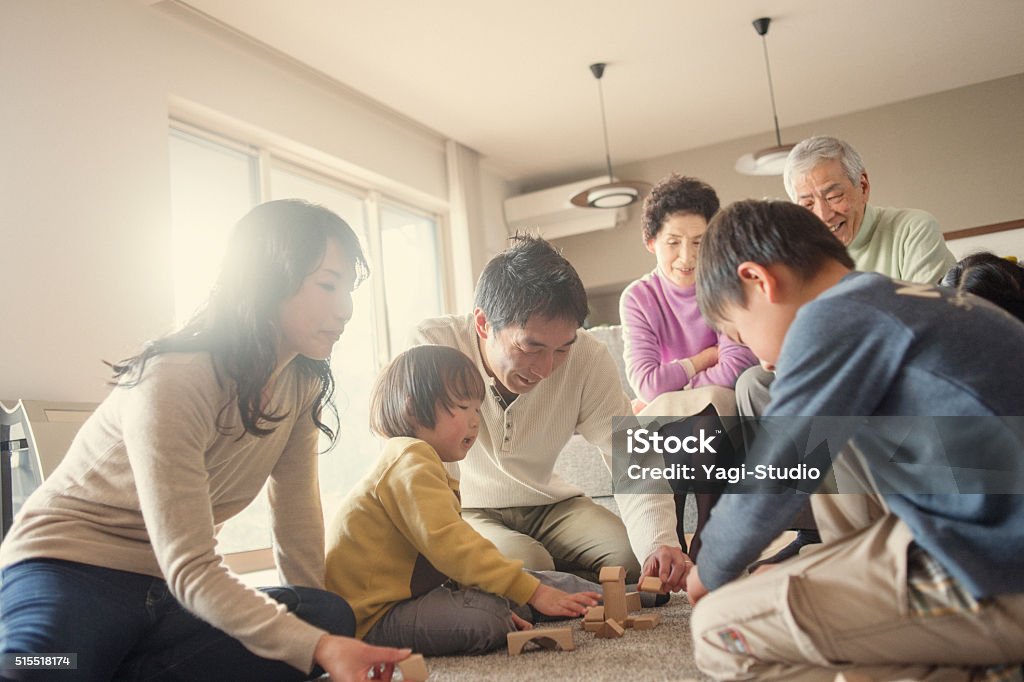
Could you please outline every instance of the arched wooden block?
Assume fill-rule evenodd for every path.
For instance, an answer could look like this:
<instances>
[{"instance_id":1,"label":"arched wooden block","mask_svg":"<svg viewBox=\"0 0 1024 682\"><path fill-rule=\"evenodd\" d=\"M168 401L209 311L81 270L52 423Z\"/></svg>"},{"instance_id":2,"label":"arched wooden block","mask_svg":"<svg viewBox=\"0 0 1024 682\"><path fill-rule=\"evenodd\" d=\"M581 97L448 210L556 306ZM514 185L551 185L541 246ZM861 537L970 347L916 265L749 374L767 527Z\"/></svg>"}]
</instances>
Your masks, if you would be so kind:
<instances>
[{"instance_id":1,"label":"arched wooden block","mask_svg":"<svg viewBox=\"0 0 1024 682\"><path fill-rule=\"evenodd\" d=\"M542 629L527 630L508 633L507 638L509 655L519 655L528 642L532 642L543 648L551 650L558 649L565 651L575 650L575 646L571 628L546 628Z\"/></svg>"}]
</instances>

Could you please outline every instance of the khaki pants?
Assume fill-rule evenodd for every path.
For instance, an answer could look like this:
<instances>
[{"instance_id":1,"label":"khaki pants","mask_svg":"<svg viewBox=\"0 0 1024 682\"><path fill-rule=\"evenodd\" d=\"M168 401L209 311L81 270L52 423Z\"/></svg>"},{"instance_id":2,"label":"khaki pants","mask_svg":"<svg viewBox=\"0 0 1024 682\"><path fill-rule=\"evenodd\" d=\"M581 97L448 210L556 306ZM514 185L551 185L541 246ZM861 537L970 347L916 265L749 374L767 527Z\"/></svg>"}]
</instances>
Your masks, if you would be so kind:
<instances>
[{"instance_id":1,"label":"khaki pants","mask_svg":"<svg viewBox=\"0 0 1024 682\"><path fill-rule=\"evenodd\" d=\"M895 680L969 680L972 667L1024 662L1024 594L1005 595L980 601L980 611L950 611L937 616L914 613L908 597L907 550L913 539L909 528L887 509L881 497L874 494L813 495L812 504L824 543L764 573L738 580L706 596L694 610L691 622L697 665L715 679L834 680L838 672L846 672L848 679ZM837 475L852 475L873 489L857 458L848 453L837 465Z\"/></svg>"},{"instance_id":2,"label":"khaki pants","mask_svg":"<svg viewBox=\"0 0 1024 682\"><path fill-rule=\"evenodd\" d=\"M490 509L479 508L463 509L463 518L479 533L496 545L499 551L508 558L522 560L526 569L541 571L559 570L572 572L589 580L595 580L603 566L622 566L626 569L628 582L637 582L640 577L640 565L631 548L625 526L617 515L584 496L577 496L554 504L534 507L517 507Z\"/></svg>"}]
</instances>

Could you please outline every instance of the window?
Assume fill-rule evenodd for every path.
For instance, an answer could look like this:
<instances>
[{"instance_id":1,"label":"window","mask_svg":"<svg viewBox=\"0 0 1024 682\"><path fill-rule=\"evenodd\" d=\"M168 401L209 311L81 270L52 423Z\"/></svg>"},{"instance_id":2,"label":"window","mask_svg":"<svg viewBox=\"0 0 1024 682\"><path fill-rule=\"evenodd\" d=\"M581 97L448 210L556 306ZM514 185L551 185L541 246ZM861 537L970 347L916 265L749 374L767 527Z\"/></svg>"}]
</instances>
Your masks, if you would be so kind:
<instances>
[{"instance_id":1,"label":"window","mask_svg":"<svg viewBox=\"0 0 1024 682\"><path fill-rule=\"evenodd\" d=\"M353 228L363 245L372 275L354 293L354 315L331 356L336 385L335 400L340 416L340 435L334 448L320 457L320 484L325 514L329 521L347 492L376 460L380 444L368 429L368 397L382 363L405 345L414 325L421 319L442 314L444 297L438 215L384 195L372 186L359 187L343 181L311 163L307 167L290 155L285 159L272 149L237 142L173 121L170 133L170 155L176 315L183 323L202 302L215 278L230 228L250 207L268 199L301 198L333 210ZM226 524L219 535L219 550L226 554L266 549L271 542L265 492L240 514Z\"/></svg>"},{"instance_id":2,"label":"window","mask_svg":"<svg viewBox=\"0 0 1024 682\"><path fill-rule=\"evenodd\" d=\"M409 334L416 324L426 316L422 311L442 311L441 288L429 284L441 281L436 220L396 204L384 203L380 206L382 267L385 290L388 294L387 317L388 329L405 330L405 338L392 339L392 354L404 348Z\"/></svg>"}]
</instances>

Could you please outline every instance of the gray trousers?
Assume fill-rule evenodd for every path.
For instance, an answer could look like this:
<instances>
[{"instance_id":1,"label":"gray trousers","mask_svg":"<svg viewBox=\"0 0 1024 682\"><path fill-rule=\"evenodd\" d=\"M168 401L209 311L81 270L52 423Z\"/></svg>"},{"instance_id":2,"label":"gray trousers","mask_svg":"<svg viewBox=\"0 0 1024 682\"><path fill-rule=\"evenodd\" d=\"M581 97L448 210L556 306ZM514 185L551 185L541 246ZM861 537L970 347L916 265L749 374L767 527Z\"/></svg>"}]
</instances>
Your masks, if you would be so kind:
<instances>
[{"instance_id":1,"label":"gray trousers","mask_svg":"<svg viewBox=\"0 0 1024 682\"><path fill-rule=\"evenodd\" d=\"M507 633L517 630L512 618L512 612L529 621L535 620L528 605L518 606L506 598L475 588L463 588L450 583L436 588L419 597L402 602L395 606L366 634L364 641L374 645L413 649L417 653L429 656L480 654L505 646L507 642ZM528 571L545 584L567 592L595 591L601 593L601 586L571 574L551 571Z\"/></svg>"}]
</instances>

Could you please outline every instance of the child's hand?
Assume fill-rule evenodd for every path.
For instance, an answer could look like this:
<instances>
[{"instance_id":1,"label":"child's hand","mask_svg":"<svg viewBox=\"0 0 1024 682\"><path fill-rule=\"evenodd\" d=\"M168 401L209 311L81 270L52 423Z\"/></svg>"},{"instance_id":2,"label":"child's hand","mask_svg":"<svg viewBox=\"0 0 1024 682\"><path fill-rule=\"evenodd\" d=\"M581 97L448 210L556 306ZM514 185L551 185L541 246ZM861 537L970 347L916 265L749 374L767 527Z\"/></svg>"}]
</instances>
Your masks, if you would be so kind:
<instances>
[{"instance_id":1,"label":"child's hand","mask_svg":"<svg viewBox=\"0 0 1024 682\"><path fill-rule=\"evenodd\" d=\"M589 607L597 604L601 597L597 592L590 592L568 593L541 583L529 600L529 604L545 615L552 616L576 617L584 615Z\"/></svg>"},{"instance_id":2,"label":"child's hand","mask_svg":"<svg viewBox=\"0 0 1024 682\"><path fill-rule=\"evenodd\" d=\"M687 576L687 585L686 592L691 605L696 606L699 601L705 596L709 594L709 590L705 587L699 576L698 567L694 566Z\"/></svg>"},{"instance_id":3,"label":"child's hand","mask_svg":"<svg viewBox=\"0 0 1024 682\"><path fill-rule=\"evenodd\" d=\"M695 371L699 373L715 365L719 362L719 350L717 345L713 345L694 355L690 359L694 366Z\"/></svg>"},{"instance_id":4,"label":"child's hand","mask_svg":"<svg viewBox=\"0 0 1024 682\"><path fill-rule=\"evenodd\" d=\"M533 629L534 625L520 617L513 612L512 611L511 616L516 629L520 631Z\"/></svg>"}]
</instances>

